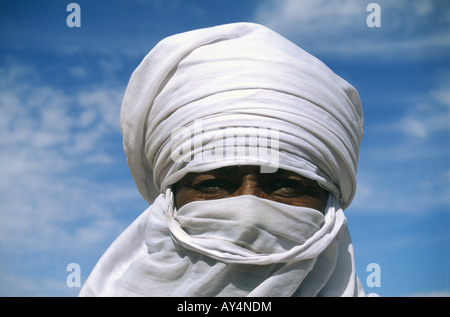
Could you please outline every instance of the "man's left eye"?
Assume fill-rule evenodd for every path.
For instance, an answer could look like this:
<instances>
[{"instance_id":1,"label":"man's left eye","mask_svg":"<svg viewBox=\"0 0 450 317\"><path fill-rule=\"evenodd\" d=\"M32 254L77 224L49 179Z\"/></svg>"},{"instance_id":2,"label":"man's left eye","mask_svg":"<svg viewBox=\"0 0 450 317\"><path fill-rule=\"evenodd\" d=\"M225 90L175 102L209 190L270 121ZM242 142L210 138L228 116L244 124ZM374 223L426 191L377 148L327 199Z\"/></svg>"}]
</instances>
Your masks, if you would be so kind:
<instances>
[{"instance_id":1,"label":"man's left eye","mask_svg":"<svg viewBox=\"0 0 450 317\"><path fill-rule=\"evenodd\" d=\"M283 189L290 190L295 190L302 189L304 186L300 181L292 179L275 179L270 182L267 186L268 190L274 191Z\"/></svg>"}]
</instances>

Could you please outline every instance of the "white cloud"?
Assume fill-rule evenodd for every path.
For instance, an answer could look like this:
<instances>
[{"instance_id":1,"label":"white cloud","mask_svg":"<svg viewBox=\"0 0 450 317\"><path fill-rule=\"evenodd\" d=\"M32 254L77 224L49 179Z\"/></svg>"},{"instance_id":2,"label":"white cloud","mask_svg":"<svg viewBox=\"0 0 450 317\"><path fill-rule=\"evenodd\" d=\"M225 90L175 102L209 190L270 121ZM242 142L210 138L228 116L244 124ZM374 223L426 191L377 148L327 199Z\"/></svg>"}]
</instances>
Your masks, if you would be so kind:
<instances>
[{"instance_id":1,"label":"white cloud","mask_svg":"<svg viewBox=\"0 0 450 317\"><path fill-rule=\"evenodd\" d=\"M322 0L269 0L261 3L255 11L254 21L264 24L270 27L305 47L313 48L317 52L333 54L360 55L383 58L396 54L403 57L410 56L420 56L424 53L429 54L435 53L432 49L450 48L450 30L448 26L450 19L450 6L443 2L425 1L420 0L376 1L380 6L381 18L381 28L371 28L367 26L366 20L369 14L366 7L370 2L355 0L330 1Z\"/></svg>"},{"instance_id":2,"label":"white cloud","mask_svg":"<svg viewBox=\"0 0 450 317\"><path fill-rule=\"evenodd\" d=\"M71 288L66 285L66 277L62 273L60 278L52 278L36 276L37 275L29 276L12 272L6 267L0 267L0 296L4 297L19 296L17 297L30 296L55 296L59 297L64 296L77 296L80 289L75 287ZM62 265L60 269L63 273L67 265Z\"/></svg>"},{"instance_id":3,"label":"white cloud","mask_svg":"<svg viewBox=\"0 0 450 317\"><path fill-rule=\"evenodd\" d=\"M87 78L88 74L88 70L85 68L87 67L79 66L78 65L76 66L69 67L68 71L70 75L76 78L84 79Z\"/></svg>"},{"instance_id":4,"label":"white cloud","mask_svg":"<svg viewBox=\"0 0 450 317\"><path fill-rule=\"evenodd\" d=\"M416 293L409 296L411 297L450 297L450 290L438 290L434 291L428 292L424 292Z\"/></svg>"},{"instance_id":5,"label":"white cloud","mask_svg":"<svg viewBox=\"0 0 450 317\"><path fill-rule=\"evenodd\" d=\"M367 212L388 213L421 214L428 213L433 210L442 210L448 207L450 203L450 143L450 99L447 99L450 82L450 71L436 78L436 86L427 92L411 93L403 102L408 105L401 117L390 119L386 115L386 119L368 126L365 135L373 140L368 147L364 142L361 149L358 176L358 188L356 196L351 208Z\"/></svg>"},{"instance_id":6,"label":"white cloud","mask_svg":"<svg viewBox=\"0 0 450 317\"><path fill-rule=\"evenodd\" d=\"M435 79L436 81L436 87L425 93L421 96L412 92L404 101L410 104L404 116L394 121L381 124L373 128L373 132L394 134L400 132L405 136L409 136L411 141L417 145L417 138L427 141L440 135L450 137L450 93L448 87L450 87L450 72L448 69L446 73ZM434 153L439 153L439 151L434 151Z\"/></svg>"},{"instance_id":7,"label":"white cloud","mask_svg":"<svg viewBox=\"0 0 450 317\"><path fill-rule=\"evenodd\" d=\"M10 64L0 69L0 121L0 212L2 221L0 223L0 248L7 250L19 250L25 254L28 250L49 252L63 249L68 245L73 245L80 249L107 241L122 230L128 221L116 219L121 207L138 199L137 190L131 186L131 180L122 184L108 183L94 177L88 172L89 168L97 171L109 165L112 175L115 165L126 169L123 153L112 150L110 143L121 146L121 138L119 128L119 111L123 88L106 85L70 93L40 81L34 68L15 64Z\"/></svg>"},{"instance_id":8,"label":"white cloud","mask_svg":"<svg viewBox=\"0 0 450 317\"><path fill-rule=\"evenodd\" d=\"M112 129L118 131L119 127L119 118L121 101L122 97L123 89L118 89L118 87L110 87L108 88L100 87L97 89L81 92L78 96L79 106L83 108L84 111L88 111L90 116L92 116L92 109L94 109L105 125L105 128Z\"/></svg>"},{"instance_id":9,"label":"white cloud","mask_svg":"<svg viewBox=\"0 0 450 317\"><path fill-rule=\"evenodd\" d=\"M406 117L408 118L403 119L401 123L398 126L400 130L415 137L424 138L427 136L427 131L425 122L416 119L411 117Z\"/></svg>"},{"instance_id":10,"label":"white cloud","mask_svg":"<svg viewBox=\"0 0 450 317\"><path fill-rule=\"evenodd\" d=\"M352 20L360 18L365 11L365 5L360 1L347 0L341 1L309 0L300 1L296 0L273 0L264 2L257 8L255 16L256 20L262 22L269 27L274 28L283 32L288 32L292 34L301 34L310 37L317 33L336 32L340 32L344 29L350 28L353 24ZM298 26L302 27L300 30Z\"/></svg>"}]
</instances>

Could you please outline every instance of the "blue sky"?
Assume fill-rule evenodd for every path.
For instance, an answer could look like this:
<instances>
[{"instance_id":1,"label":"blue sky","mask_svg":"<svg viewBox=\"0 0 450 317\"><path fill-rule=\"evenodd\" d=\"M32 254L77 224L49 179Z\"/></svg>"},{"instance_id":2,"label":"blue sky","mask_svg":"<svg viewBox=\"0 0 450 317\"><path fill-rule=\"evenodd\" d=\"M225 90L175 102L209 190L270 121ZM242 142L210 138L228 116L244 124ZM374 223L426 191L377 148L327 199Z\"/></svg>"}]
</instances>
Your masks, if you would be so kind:
<instances>
[{"instance_id":1,"label":"blue sky","mask_svg":"<svg viewBox=\"0 0 450 317\"><path fill-rule=\"evenodd\" d=\"M81 7L81 27L69 28L66 23L68 1L54 0L38 1L0 0L0 296L76 296L80 288L67 286L67 264L79 263L82 283L110 243L148 206L138 192L127 168L119 127L120 102L131 72L158 41L174 33L231 22L248 21L262 23L274 29L319 58L359 90L365 113L365 133L361 148L358 175L358 189L354 202L346 212L355 248L357 270L367 292L376 292L383 296L450 296L450 164L450 3L444 0L378 1L381 11L381 27L369 28L366 23L368 1L354 0L248 0L244 1L192 0L142 0L76 1ZM365 281L370 273L366 269L371 262L380 265L381 286L370 288Z\"/></svg>"}]
</instances>

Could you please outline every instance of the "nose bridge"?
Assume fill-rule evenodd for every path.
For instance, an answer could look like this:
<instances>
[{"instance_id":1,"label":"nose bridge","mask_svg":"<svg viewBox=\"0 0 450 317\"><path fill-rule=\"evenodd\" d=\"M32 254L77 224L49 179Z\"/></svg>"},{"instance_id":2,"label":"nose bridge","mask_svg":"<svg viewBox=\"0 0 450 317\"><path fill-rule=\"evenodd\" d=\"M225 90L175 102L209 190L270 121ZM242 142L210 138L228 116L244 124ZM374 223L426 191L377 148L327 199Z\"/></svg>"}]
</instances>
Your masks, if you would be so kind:
<instances>
[{"instance_id":1,"label":"nose bridge","mask_svg":"<svg viewBox=\"0 0 450 317\"><path fill-rule=\"evenodd\" d=\"M239 195L249 195L260 196L262 191L260 187L256 178L251 176L249 176L243 178L241 185L237 191L238 196Z\"/></svg>"}]
</instances>

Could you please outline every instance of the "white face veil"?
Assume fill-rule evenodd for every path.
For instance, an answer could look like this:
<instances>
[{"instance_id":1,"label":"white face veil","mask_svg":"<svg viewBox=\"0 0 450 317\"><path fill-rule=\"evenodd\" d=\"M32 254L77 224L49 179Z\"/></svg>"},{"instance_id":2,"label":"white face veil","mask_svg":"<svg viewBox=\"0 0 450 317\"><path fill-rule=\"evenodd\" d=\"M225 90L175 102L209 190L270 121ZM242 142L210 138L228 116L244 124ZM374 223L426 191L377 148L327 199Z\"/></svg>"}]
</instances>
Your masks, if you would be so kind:
<instances>
[{"instance_id":1,"label":"white face veil","mask_svg":"<svg viewBox=\"0 0 450 317\"><path fill-rule=\"evenodd\" d=\"M235 23L178 34L163 40L147 55L132 75L123 100L121 115L121 126L127 158L131 173L141 194L151 205L111 246L101 258L80 292L80 296L363 296L364 292L355 273L353 250L343 210L349 206L355 194L358 153L363 131L363 113L357 91L317 59L278 34L260 25L249 23ZM243 196L212 201L192 202L176 210L171 186L188 173L206 171L232 165L258 165L262 168L282 168L314 180L330 193L324 214L309 208L291 206L251 196ZM252 142L254 135L259 140L264 139L265 143Z\"/></svg>"}]
</instances>

